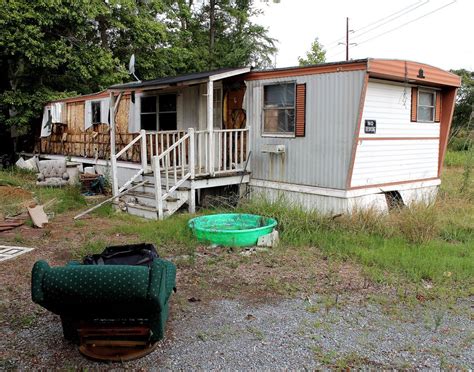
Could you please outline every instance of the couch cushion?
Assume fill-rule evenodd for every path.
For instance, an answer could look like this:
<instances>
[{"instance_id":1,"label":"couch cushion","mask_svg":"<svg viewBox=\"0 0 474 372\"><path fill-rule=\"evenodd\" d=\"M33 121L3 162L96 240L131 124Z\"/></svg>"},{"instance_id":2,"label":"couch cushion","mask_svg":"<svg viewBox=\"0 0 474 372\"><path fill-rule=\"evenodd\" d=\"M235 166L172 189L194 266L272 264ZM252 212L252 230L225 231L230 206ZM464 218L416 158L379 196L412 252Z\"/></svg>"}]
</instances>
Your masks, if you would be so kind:
<instances>
[{"instance_id":1,"label":"couch cushion","mask_svg":"<svg viewBox=\"0 0 474 372\"><path fill-rule=\"evenodd\" d=\"M149 276L149 269L145 267L135 266L116 265L112 266L92 265L76 265L78 266L55 267L45 273L42 284L45 302L57 304L58 306L65 305L70 309L77 305L81 307L89 305L93 305L99 308L104 305L110 306L114 304L139 302L146 301L147 297Z\"/></svg>"},{"instance_id":2,"label":"couch cushion","mask_svg":"<svg viewBox=\"0 0 474 372\"><path fill-rule=\"evenodd\" d=\"M38 162L38 166L39 172L45 176L45 178L56 177L62 178L63 174L67 172L66 165L66 161L64 160L43 160Z\"/></svg>"}]
</instances>

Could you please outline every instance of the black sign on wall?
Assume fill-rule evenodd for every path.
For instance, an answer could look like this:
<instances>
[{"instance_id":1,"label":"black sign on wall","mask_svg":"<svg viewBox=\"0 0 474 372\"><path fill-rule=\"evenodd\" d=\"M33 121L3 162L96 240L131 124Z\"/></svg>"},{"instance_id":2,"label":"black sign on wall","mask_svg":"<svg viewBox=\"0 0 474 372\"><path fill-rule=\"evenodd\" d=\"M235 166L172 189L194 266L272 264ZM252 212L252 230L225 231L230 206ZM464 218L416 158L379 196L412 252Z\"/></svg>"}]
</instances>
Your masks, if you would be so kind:
<instances>
[{"instance_id":1,"label":"black sign on wall","mask_svg":"<svg viewBox=\"0 0 474 372\"><path fill-rule=\"evenodd\" d=\"M365 120L365 133L368 134L375 134L376 132L376 120Z\"/></svg>"}]
</instances>

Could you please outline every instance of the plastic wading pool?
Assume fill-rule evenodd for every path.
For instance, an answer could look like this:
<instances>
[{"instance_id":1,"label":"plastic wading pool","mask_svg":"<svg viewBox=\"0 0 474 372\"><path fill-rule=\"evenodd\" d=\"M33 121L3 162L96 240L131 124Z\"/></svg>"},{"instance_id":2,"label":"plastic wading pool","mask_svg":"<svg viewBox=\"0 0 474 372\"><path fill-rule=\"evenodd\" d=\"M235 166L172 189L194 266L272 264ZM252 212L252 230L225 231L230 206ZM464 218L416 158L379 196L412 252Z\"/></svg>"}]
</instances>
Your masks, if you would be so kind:
<instances>
[{"instance_id":1,"label":"plastic wading pool","mask_svg":"<svg viewBox=\"0 0 474 372\"><path fill-rule=\"evenodd\" d=\"M199 240L219 245L235 247L237 246L242 247L256 245L259 237L271 233L277 224L276 219L250 214L217 214L213 215L202 216L191 219L187 225L192 229L194 234Z\"/></svg>"}]
</instances>

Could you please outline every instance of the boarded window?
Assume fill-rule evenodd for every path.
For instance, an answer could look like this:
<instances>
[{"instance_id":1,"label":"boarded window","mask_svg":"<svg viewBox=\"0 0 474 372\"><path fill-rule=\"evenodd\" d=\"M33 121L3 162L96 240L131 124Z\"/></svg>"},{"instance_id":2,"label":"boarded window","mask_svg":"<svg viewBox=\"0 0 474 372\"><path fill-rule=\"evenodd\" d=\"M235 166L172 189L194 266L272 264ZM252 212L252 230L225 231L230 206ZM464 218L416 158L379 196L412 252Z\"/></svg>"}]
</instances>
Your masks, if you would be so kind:
<instances>
[{"instance_id":1,"label":"boarded window","mask_svg":"<svg viewBox=\"0 0 474 372\"><path fill-rule=\"evenodd\" d=\"M271 135L271 134L294 135L295 131L295 83L283 83L281 84L268 85L264 86L264 118L263 133Z\"/></svg>"},{"instance_id":2,"label":"boarded window","mask_svg":"<svg viewBox=\"0 0 474 372\"><path fill-rule=\"evenodd\" d=\"M92 117L91 118L91 123L94 124L99 124L101 121L101 102L99 101L94 101L92 102L91 103L91 113Z\"/></svg>"},{"instance_id":3,"label":"boarded window","mask_svg":"<svg viewBox=\"0 0 474 372\"><path fill-rule=\"evenodd\" d=\"M295 137L305 137L305 124L306 118L305 114L306 114L305 110L306 98L306 84L297 84L296 89L296 120Z\"/></svg>"}]
</instances>

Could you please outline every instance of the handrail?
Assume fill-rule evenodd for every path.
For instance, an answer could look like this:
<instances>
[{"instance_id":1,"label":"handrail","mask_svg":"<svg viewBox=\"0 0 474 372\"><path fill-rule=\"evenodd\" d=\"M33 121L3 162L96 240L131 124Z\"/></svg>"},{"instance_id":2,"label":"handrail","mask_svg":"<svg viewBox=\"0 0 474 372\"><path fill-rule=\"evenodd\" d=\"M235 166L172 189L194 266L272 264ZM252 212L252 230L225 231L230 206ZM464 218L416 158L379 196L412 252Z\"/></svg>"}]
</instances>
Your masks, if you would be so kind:
<instances>
[{"instance_id":1,"label":"handrail","mask_svg":"<svg viewBox=\"0 0 474 372\"><path fill-rule=\"evenodd\" d=\"M117 159L124 153L128 150L137 142L141 139L142 135L141 133L136 137L120 151L116 154L115 153L115 158Z\"/></svg>"},{"instance_id":2,"label":"handrail","mask_svg":"<svg viewBox=\"0 0 474 372\"><path fill-rule=\"evenodd\" d=\"M164 151L158 155L158 160L160 160L166 155L176 148L177 147L183 142L190 137L189 133L188 133L182 137L177 141L175 142L169 147Z\"/></svg>"}]
</instances>

